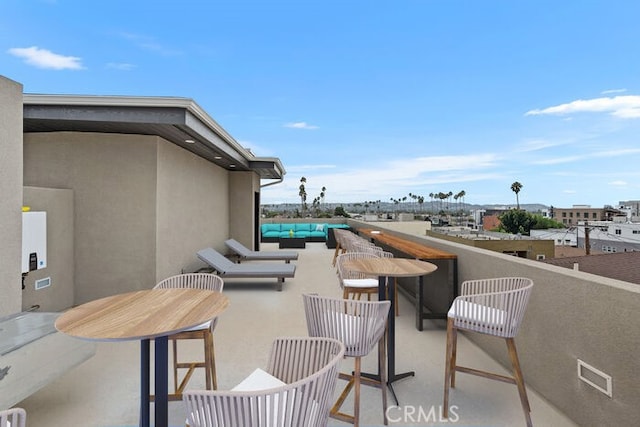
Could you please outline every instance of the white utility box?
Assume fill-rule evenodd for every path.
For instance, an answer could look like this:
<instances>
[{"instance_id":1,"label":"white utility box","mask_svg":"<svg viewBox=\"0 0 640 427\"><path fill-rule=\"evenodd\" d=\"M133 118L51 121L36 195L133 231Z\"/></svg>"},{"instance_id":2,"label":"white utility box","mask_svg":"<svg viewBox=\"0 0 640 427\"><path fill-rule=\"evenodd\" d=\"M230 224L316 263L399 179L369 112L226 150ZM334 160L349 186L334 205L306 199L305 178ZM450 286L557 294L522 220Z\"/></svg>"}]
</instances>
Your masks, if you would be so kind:
<instances>
[{"instance_id":1,"label":"white utility box","mask_svg":"<svg viewBox=\"0 0 640 427\"><path fill-rule=\"evenodd\" d=\"M22 273L27 273L30 271L41 269L47 267L47 235L46 212L23 212L22 231Z\"/></svg>"}]
</instances>

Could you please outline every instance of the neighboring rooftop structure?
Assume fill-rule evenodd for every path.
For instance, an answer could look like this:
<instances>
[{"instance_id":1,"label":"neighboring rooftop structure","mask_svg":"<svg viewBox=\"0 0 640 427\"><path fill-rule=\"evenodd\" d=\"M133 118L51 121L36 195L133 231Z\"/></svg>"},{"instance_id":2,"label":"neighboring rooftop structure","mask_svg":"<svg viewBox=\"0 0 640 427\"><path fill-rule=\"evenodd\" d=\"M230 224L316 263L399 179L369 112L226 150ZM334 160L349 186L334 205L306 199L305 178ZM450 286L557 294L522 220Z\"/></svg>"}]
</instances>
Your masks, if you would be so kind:
<instances>
[{"instance_id":1,"label":"neighboring rooftop structure","mask_svg":"<svg viewBox=\"0 0 640 427\"><path fill-rule=\"evenodd\" d=\"M640 252L624 252L620 253L601 254L549 259L541 260L546 263L581 271L601 276L633 283L640 284Z\"/></svg>"}]
</instances>

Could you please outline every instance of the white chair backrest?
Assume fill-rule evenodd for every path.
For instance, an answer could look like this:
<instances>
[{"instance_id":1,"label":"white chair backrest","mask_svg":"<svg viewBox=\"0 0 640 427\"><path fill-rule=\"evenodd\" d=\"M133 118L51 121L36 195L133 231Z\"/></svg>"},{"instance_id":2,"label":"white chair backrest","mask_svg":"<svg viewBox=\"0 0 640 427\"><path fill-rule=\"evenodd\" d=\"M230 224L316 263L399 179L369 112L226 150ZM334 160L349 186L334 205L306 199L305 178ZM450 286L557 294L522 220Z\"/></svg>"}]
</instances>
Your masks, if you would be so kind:
<instances>
[{"instance_id":1,"label":"white chair backrest","mask_svg":"<svg viewBox=\"0 0 640 427\"><path fill-rule=\"evenodd\" d=\"M309 336L328 337L337 339L345 343L345 356L366 356L378 342L384 333L390 307L390 301L365 301L324 297L312 294L304 294L303 299Z\"/></svg>"},{"instance_id":2,"label":"white chair backrest","mask_svg":"<svg viewBox=\"0 0 640 427\"><path fill-rule=\"evenodd\" d=\"M12 409L0 410L0 427L26 427L26 413L24 409L20 408L10 408Z\"/></svg>"},{"instance_id":3,"label":"white chair backrest","mask_svg":"<svg viewBox=\"0 0 640 427\"><path fill-rule=\"evenodd\" d=\"M187 273L168 277L154 286L154 289L186 288L193 289L209 290L214 291L223 292L224 282L222 278L214 274L208 273ZM217 324L217 317L210 322L206 322L203 326L209 325L212 333ZM196 329L203 329L201 326Z\"/></svg>"},{"instance_id":4,"label":"white chair backrest","mask_svg":"<svg viewBox=\"0 0 640 427\"><path fill-rule=\"evenodd\" d=\"M206 273L188 273L169 277L161 281L155 285L154 289L182 288L186 288L208 290L222 292L224 284L224 282L222 278L214 274Z\"/></svg>"},{"instance_id":5,"label":"white chair backrest","mask_svg":"<svg viewBox=\"0 0 640 427\"><path fill-rule=\"evenodd\" d=\"M456 327L472 330L496 336L509 338L516 336L525 312L533 286L533 282L530 278L515 277L494 278L464 281L461 285L460 296L453 302L451 310L455 317Z\"/></svg>"},{"instance_id":6,"label":"white chair backrest","mask_svg":"<svg viewBox=\"0 0 640 427\"><path fill-rule=\"evenodd\" d=\"M337 380L339 364L344 355L344 345L338 340L328 338L298 337L293 338L279 338L274 341L269 358L267 372L287 384L285 385L257 391L184 391L183 397L188 413L188 422L190 427L291 427L300 426L323 427L327 425L330 407Z\"/></svg>"},{"instance_id":7,"label":"white chair backrest","mask_svg":"<svg viewBox=\"0 0 640 427\"><path fill-rule=\"evenodd\" d=\"M339 255L336 262L338 275L341 287L343 287L343 280L348 279L354 279L377 278L377 276L369 275L352 270L345 267L344 263L351 260L360 259L374 259L380 257L372 253L356 252L348 252Z\"/></svg>"},{"instance_id":8,"label":"white chair backrest","mask_svg":"<svg viewBox=\"0 0 640 427\"><path fill-rule=\"evenodd\" d=\"M383 249L379 247L368 241L361 238L357 238L359 239L353 241L352 244L353 251L360 252L380 251Z\"/></svg>"}]
</instances>

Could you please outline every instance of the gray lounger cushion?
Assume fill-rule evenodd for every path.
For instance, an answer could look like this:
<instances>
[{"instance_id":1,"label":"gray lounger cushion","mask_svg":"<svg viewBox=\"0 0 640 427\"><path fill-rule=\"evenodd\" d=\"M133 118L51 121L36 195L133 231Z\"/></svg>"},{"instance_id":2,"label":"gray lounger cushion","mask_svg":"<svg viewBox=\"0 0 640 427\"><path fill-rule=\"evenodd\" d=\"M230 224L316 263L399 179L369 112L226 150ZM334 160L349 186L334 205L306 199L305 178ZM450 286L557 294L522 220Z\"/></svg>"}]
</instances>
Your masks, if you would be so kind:
<instances>
[{"instance_id":1,"label":"gray lounger cushion","mask_svg":"<svg viewBox=\"0 0 640 427\"><path fill-rule=\"evenodd\" d=\"M253 251L234 239L225 240L225 244L234 252L239 255L240 259L249 260L283 260L288 263L292 260L298 260L298 253L294 251Z\"/></svg>"},{"instance_id":2,"label":"gray lounger cushion","mask_svg":"<svg viewBox=\"0 0 640 427\"><path fill-rule=\"evenodd\" d=\"M217 272L221 277L236 278L271 278L273 277L278 279L278 290L281 290L284 278L294 278L296 266L294 264L252 263L238 264L231 261L223 255L212 248L206 248L197 252L198 258L207 264Z\"/></svg>"}]
</instances>

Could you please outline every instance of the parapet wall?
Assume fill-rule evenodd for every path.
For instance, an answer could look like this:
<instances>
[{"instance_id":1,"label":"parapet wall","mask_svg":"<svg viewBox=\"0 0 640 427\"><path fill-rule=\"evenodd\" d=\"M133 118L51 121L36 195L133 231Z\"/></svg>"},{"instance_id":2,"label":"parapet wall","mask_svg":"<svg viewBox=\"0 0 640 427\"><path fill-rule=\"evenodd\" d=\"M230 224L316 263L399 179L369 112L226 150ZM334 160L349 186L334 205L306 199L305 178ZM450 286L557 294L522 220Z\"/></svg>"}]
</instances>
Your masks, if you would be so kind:
<instances>
[{"instance_id":1,"label":"parapet wall","mask_svg":"<svg viewBox=\"0 0 640 427\"><path fill-rule=\"evenodd\" d=\"M516 341L526 383L581 426L636 425L640 419L640 388L637 384L640 361L638 354L640 347L640 286L591 274L546 264L417 234L407 234L403 237L458 255L459 281L504 276L521 276L533 279L534 288L523 324ZM578 358L612 377L612 397L607 396L579 379L577 375ZM471 339L509 370L510 364L504 340L468 333ZM371 223L348 220L352 227L371 228ZM379 228L396 231L384 223L378 223Z\"/></svg>"}]
</instances>

